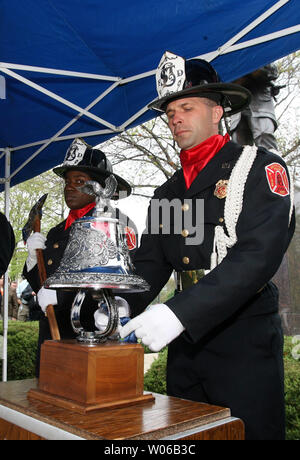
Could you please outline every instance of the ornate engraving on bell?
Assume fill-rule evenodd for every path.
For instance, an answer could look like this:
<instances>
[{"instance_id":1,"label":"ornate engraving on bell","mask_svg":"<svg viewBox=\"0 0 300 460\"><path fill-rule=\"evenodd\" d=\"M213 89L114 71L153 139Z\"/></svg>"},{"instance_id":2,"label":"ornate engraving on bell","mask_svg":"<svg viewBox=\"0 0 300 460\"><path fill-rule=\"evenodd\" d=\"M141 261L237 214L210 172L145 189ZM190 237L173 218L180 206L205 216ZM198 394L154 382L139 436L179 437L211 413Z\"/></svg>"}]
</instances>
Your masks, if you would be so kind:
<instances>
[{"instance_id":1,"label":"ornate engraving on bell","mask_svg":"<svg viewBox=\"0 0 300 460\"><path fill-rule=\"evenodd\" d=\"M118 324L118 311L115 305L114 298L115 293L144 291L150 289L147 282L134 273L134 269L129 253L124 226L106 210L109 208L109 199L115 192L117 183L114 176L109 176L105 181L105 189L96 181L89 181L79 188L81 192L91 194L95 196L96 205L92 216L79 219L72 224L69 240L59 267L45 282L46 287L56 289L70 289L78 291L71 310L71 323L74 331L79 334L77 341L90 344L101 342L114 333ZM108 324L105 332L85 332L80 323L80 311L85 295L85 290L90 290L94 298L100 303L104 301L108 308Z\"/></svg>"},{"instance_id":2,"label":"ornate engraving on bell","mask_svg":"<svg viewBox=\"0 0 300 460\"><path fill-rule=\"evenodd\" d=\"M114 241L103 231L100 229L93 232L93 227L102 222L105 226L106 221L99 219L90 222L84 221L76 226L76 230L72 234L71 242L68 246L61 264L60 269L62 271L69 271L71 266L73 271L78 271L98 265L107 265L111 259L115 259L117 255L117 247Z\"/></svg>"},{"instance_id":3,"label":"ornate engraving on bell","mask_svg":"<svg viewBox=\"0 0 300 460\"><path fill-rule=\"evenodd\" d=\"M49 277L46 283L49 287L57 289L62 288L75 288L114 289L115 292L126 290L128 292L134 292L142 290L146 290L150 287L142 278L134 274L134 268L131 261L126 241L125 229L119 224L118 220L110 217L87 217L76 221L73 225L70 234L70 238L59 267L54 274Z\"/></svg>"}]
</instances>

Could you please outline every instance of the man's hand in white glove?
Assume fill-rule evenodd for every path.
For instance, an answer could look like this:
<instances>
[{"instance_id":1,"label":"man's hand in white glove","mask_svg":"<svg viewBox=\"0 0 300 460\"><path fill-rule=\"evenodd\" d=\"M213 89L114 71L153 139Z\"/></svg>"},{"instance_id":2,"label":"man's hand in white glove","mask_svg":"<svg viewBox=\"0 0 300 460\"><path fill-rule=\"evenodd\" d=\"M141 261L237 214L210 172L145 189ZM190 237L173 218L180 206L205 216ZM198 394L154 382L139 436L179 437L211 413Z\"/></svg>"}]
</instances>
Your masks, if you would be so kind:
<instances>
[{"instance_id":1,"label":"man's hand in white glove","mask_svg":"<svg viewBox=\"0 0 300 460\"><path fill-rule=\"evenodd\" d=\"M119 319L119 323L117 328L116 333L119 333L121 326L120 319L126 317L127 319L130 315L130 308L128 302L124 299L118 296L115 297L116 306L118 309ZM94 314L95 324L98 330L102 332L106 330L108 323L108 319L107 310L105 313L103 308L101 306Z\"/></svg>"},{"instance_id":2,"label":"man's hand in white glove","mask_svg":"<svg viewBox=\"0 0 300 460\"><path fill-rule=\"evenodd\" d=\"M96 310L94 314L96 328L101 332L104 332L107 327L108 321L108 315L107 317L108 311L105 303L105 308L101 307ZM122 318L124 316L129 316L130 314L130 309L128 304L125 299L122 299L122 297L115 297L116 307L118 308L119 314L119 318ZM120 322L117 331L117 333L120 327L121 327Z\"/></svg>"},{"instance_id":3,"label":"man's hand in white glove","mask_svg":"<svg viewBox=\"0 0 300 460\"><path fill-rule=\"evenodd\" d=\"M27 271L31 271L37 263L37 259L36 250L39 249L45 249L45 244L46 238L41 233L37 232L35 232L28 238L27 243L28 256L26 261Z\"/></svg>"},{"instance_id":4,"label":"man's hand in white glove","mask_svg":"<svg viewBox=\"0 0 300 460\"><path fill-rule=\"evenodd\" d=\"M51 289L47 289L43 287L38 291L37 296L38 304L39 304L43 312L45 313L48 306L49 305L57 305L57 297L56 290Z\"/></svg>"},{"instance_id":5,"label":"man's hand in white glove","mask_svg":"<svg viewBox=\"0 0 300 460\"><path fill-rule=\"evenodd\" d=\"M182 333L185 329L180 321L167 305L163 304L158 304L150 306L146 311L129 321L121 330L120 333L121 338L124 338L134 331L136 336L136 337L141 339L143 343L149 347L153 352L158 352Z\"/></svg>"}]
</instances>

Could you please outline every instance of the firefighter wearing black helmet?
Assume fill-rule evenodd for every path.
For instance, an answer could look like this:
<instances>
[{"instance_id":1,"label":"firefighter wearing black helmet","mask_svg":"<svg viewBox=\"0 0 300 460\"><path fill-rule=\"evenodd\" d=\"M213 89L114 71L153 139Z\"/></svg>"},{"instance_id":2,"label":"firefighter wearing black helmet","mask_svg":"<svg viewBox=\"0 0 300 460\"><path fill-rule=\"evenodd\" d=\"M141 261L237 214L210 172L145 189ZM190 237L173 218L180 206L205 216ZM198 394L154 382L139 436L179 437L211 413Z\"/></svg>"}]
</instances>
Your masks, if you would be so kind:
<instances>
[{"instance_id":1,"label":"firefighter wearing black helmet","mask_svg":"<svg viewBox=\"0 0 300 460\"><path fill-rule=\"evenodd\" d=\"M245 425L246 439L284 439L284 396L281 322L278 313L278 294L276 286L270 281L277 270L294 232L295 221L290 180L287 168L281 157L264 149L253 146L241 146L231 141L227 133L224 137L217 132L221 118L239 111L246 107L250 100L250 93L241 86L221 82L210 64L202 60L187 60L166 51L159 65L157 75L158 98L149 107L166 113L172 135L181 149L180 157L182 166L168 181L156 190L150 204L148 216L148 231L143 234L141 244L134 257L135 270L152 286L150 292L125 296L135 317L120 332L124 337L132 331L155 352L168 344L167 391L169 395L229 407L233 416L241 418ZM178 293L164 304L149 305L167 282L173 270L177 273ZM167 230L162 212L155 214L158 204L173 203ZM184 224L178 230L178 222Z\"/></svg>"}]
</instances>

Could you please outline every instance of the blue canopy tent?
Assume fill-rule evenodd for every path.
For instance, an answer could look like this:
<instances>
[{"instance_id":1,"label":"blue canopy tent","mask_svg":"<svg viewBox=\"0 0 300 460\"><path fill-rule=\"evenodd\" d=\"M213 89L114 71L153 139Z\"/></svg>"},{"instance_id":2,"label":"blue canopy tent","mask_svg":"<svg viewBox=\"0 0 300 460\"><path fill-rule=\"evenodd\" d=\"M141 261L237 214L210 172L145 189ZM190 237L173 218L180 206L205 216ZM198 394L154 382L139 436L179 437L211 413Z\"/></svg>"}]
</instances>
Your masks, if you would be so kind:
<instances>
[{"instance_id":1,"label":"blue canopy tent","mask_svg":"<svg viewBox=\"0 0 300 460\"><path fill-rule=\"evenodd\" d=\"M5 213L9 214L9 187L36 176L62 162L67 148L74 137L81 136L91 144L96 145L121 132L154 117L155 113L147 109L147 104L156 97L154 73L163 52L168 50L187 58L202 57L212 62L223 81L231 81L300 48L300 17L299 0L246 0L218 0L210 1L188 0L135 0L106 2L99 0L2 0L0 5L0 191L6 189Z\"/></svg>"},{"instance_id":2,"label":"blue canopy tent","mask_svg":"<svg viewBox=\"0 0 300 460\"><path fill-rule=\"evenodd\" d=\"M188 58L201 56L212 62L224 81L231 81L300 48L300 13L298 0L250 0L242 3L237 0L222 0L211 2L199 2L199 0L122 1L76 0L2 0L0 7L0 73L5 90L4 99L0 100L1 107L0 116L0 177L4 177L4 153L8 148L11 156L10 163L9 183L14 185L37 175L62 162L67 147L75 136L90 137L89 143L96 145L127 128L141 123L154 116L154 112L147 110L147 104L156 97L154 73L163 52L169 50Z\"/></svg>"}]
</instances>

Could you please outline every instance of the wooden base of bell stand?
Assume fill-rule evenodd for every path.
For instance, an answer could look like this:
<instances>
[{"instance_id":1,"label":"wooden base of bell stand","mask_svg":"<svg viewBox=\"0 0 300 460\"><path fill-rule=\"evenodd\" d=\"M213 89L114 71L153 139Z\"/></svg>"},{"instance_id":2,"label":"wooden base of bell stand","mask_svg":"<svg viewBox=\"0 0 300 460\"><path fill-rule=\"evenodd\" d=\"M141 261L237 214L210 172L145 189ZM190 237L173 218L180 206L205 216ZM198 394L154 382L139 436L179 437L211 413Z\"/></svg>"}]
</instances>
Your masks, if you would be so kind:
<instances>
[{"instance_id":1,"label":"wooden base of bell stand","mask_svg":"<svg viewBox=\"0 0 300 460\"><path fill-rule=\"evenodd\" d=\"M230 409L158 394L143 394L143 374L144 354L141 345L109 342L101 345L93 346L80 345L75 341L46 341L42 347L40 379L5 382L0 383L0 439L19 440L47 439L62 440L86 439L91 440L145 441L150 442L160 440L166 442L181 440L187 441L204 440L244 440L244 426L241 420L232 416ZM108 444L103 444L103 450Z\"/></svg>"},{"instance_id":2,"label":"wooden base of bell stand","mask_svg":"<svg viewBox=\"0 0 300 460\"><path fill-rule=\"evenodd\" d=\"M105 408L83 414L35 399L28 399L27 395L29 391L38 387L38 381L34 379L16 381L0 382L0 440L26 440L42 439L55 440L73 440L78 439L106 441L98 447L100 453L115 440L128 442L135 441L147 441L151 446L152 441L160 441L168 443L179 440L187 441L210 440L244 440L244 426L241 420L231 415L230 409L213 405L181 399L155 393L155 399L149 402L111 409Z\"/></svg>"},{"instance_id":3,"label":"wooden base of bell stand","mask_svg":"<svg viewBox=\"0 0 300 460\"><path fill-rule=\"evenodd\" d=\"M109 341L103 344L93 345L80 344L75 340L63 340L59 341L45 341L41 349L41 362L38 389L31 389L28 393L28 398L51 404L76 412L83 414L102 409L123 407L153 401L154 397L150 394L144 394L143 390L144 382L144 354L143 347L138 344L121 343Z\"/></svg>"}]
</instances>

